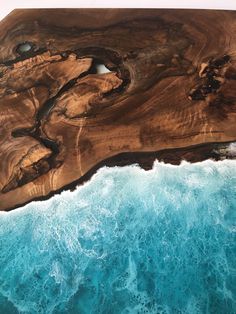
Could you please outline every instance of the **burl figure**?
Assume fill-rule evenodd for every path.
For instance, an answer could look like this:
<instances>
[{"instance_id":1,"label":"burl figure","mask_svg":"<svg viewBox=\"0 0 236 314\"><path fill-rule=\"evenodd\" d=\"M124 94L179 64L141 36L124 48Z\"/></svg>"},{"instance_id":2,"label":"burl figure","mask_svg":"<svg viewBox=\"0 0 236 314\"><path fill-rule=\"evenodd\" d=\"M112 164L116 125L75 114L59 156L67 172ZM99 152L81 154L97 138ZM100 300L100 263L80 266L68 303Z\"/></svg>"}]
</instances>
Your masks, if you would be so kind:
<instances>
[{"instance_id":1,"label":"burl figure","mask_svg":"<svg viewBox=\"0 0 236 314\"><path fill-rule=\"evenodd\" d=\"M173 163L179 163L183 159L193 162L209 158L222 159L217 150L222 151L222 145L236 141L236 12L225 11L157 10L78 10L46 10L15 10L0 23L0 210L10 210L34 200L46 198L58 191L75 186L87 179L102 165L122 165L137 162L146 169L150 168L155 158Z\"/></svg>"}]
</instances>

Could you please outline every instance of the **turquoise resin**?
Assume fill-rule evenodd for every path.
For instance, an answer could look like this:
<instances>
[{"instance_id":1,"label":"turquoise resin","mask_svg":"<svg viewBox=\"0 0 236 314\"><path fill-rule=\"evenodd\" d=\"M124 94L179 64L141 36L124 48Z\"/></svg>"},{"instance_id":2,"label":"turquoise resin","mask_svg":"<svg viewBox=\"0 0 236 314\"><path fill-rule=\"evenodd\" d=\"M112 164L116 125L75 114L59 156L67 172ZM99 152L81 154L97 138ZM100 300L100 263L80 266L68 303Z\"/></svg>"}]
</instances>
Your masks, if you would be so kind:
<instances>
[{"instance_id":1,"label":"turquoise resin","mask_svg":"<svg viewBox=\"0 0 236 314\"><path fill-rule=\"evenodd\" d=\"M87 183L73 192L68 191L42 202L33 202L22 208L8 213L0 213L0 313L97 313L166 313L175 314L186 313L193 314L197 313L232 314L236 312L236 161L225 161L219 162L207 161L202 163L192 164L184 163L180 166L173 166L156 163L153 170L146 172L136 166L118 168L103 168Z\"/></svg>"}]
</instances>

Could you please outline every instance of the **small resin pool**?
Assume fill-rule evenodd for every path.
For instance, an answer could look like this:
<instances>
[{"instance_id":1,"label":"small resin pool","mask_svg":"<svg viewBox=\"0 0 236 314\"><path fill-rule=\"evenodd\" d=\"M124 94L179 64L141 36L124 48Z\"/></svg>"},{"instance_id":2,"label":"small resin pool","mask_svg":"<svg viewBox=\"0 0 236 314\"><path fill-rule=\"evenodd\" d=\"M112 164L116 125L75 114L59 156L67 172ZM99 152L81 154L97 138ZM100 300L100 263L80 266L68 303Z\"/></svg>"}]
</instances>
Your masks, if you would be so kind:
<instances>
[{"instance_id":1,"label":"small resin pool","mask_svg":"<svg viewBox=\"0 0 236 314\"><path fill-rule=\"evenodd\" d=\"M152 171L145 171L136 166L102 168L90 181L73 192L65 192L46 201L32 203L15 211L0 214L0 314L21 313L97 313L128 313L193 314L197 313L232 314L236 312L236 161L226 161L219 162L207 161L195 164L183 163L179 166L171 166L156 162Z\"/></svg>"}]
</instances>

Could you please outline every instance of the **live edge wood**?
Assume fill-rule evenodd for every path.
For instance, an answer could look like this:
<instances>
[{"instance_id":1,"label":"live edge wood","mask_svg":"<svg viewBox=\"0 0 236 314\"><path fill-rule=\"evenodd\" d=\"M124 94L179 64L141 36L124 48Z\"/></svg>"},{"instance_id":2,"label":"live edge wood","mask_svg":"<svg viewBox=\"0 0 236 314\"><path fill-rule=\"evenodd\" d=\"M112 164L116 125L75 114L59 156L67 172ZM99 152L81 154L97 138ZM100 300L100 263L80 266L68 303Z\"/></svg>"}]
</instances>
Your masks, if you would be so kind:
<instances>
[{"instance_id":1,"label":"live edge wood","mask_svg":"<svg viewBox=\"0 0 236 314\"><path fill-rule=\"evenodd\" d=\"M146 169L150 168L155 158L177 164L183 159L193 162L211 158L218 159L222 157L219 152L236 138L236 12L226 11L188 10L149 10L111 9L100 10L84 9L15 10L0 23L0 210L10 210L36 199L43 199L65 188L70 188L88 179L101 165L119 165L138 163ZM111 72L101 74L95 70L98 63L105 65Z\"/></svg>"}]
</instances>

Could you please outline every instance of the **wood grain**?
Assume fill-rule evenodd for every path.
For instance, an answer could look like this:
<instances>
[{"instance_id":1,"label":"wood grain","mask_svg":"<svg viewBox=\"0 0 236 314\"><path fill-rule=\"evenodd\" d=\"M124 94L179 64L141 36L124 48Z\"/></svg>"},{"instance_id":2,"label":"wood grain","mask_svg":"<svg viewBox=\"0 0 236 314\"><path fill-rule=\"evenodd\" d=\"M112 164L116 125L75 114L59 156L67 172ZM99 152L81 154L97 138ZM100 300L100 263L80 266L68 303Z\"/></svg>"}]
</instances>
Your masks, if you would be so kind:
<instances>
[{"instance_id":1,"label":"wood grain","mask_svg":"<svg viewBox=\"0 0 236 314\"><path fill-rule=\"evenodd\" d=\"M137 163L146 169L150 168L155 158L177 164L183 159L193 162L211 158L219 159L235 157L227 152L228 143L236 141L236 12L226 11L186 10L76 9L39 9L35 10L15 10L0 23L0 210L10 210L33 200L46 198L61 190L75 186L88 179L99 167ZM97 69L100 63L110 70L101 74Z\"/></svg>"}]
</instances>

